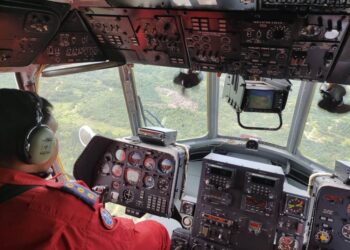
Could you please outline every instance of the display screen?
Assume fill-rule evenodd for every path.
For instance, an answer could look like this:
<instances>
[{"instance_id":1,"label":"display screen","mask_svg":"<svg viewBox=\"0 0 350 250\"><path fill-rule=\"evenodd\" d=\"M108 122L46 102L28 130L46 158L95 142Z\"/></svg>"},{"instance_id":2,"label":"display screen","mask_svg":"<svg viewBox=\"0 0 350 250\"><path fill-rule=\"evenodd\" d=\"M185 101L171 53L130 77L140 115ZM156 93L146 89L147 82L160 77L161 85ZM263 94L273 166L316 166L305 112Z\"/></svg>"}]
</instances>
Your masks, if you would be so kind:
<instances>
[{"instance_id":1,"label":"display screen","mask_svg":"<svg viewBox=\"0 0 350 250\"><path fill-rule=\"evenodd\" d=\"M210 173L214 175L224 176L227 177L231 177L232 175L232 171L222 169L218 168L211 167L210 169Z\"/></svg>"},{"instance_id":2,"label":"display screen","mask_svg":"<svg viewBox=\"0 0 350 250\"><path fill-rule=\"evenodd\" d=\"M271 90L248 90L247 95L247 106L245 106L249 109L259 109L268 110L272 109L273 104L273 100L274 92Z\"/></svg>"},{"instance_id":3,"label":"display screen","mask_svg":"<svg viewBox=\"0 0 350 250\"><path fill-rule=\"evenodd\" d=\"M251 178L251 182L256 184L260 184L272 187L274 187L275 183L275 180L273 180L265 178L252 175Z\"/></svg>"},{"instance_id":4,"label":"display screen","mask_svg":"<svg viewBox=\"0 0 350 250\"><path fill-rule=\"evenodd\" d=\"M245 199L245 202L247 206L256 207L254 208L259 208L260 210L264 210L267 206L267 201L264 199L258 197L247 195Z\"/></svg>"}]
</instances>

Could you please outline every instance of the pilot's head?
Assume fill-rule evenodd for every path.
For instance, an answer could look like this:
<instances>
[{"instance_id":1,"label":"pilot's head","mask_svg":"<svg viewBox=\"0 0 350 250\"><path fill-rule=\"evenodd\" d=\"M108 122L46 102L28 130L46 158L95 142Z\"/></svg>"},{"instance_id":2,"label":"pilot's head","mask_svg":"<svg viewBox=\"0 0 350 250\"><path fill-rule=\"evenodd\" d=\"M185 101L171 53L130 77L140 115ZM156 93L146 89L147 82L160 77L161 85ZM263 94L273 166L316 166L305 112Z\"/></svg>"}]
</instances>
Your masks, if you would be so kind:
<instances>
[{"instance_id":1,"label":"pilot's head","mask_svg":"<svg viewBox=\"0 0 350 250\"><path fill-rule=\"evenodd\" d=\"M57 124L51 112L52 106L47 100L33 93L14 89L0 89L0 167L11 168L31 173L46 172L56 158L58 149L55 133L57 129Z\"/></svg>"}]
</instances>

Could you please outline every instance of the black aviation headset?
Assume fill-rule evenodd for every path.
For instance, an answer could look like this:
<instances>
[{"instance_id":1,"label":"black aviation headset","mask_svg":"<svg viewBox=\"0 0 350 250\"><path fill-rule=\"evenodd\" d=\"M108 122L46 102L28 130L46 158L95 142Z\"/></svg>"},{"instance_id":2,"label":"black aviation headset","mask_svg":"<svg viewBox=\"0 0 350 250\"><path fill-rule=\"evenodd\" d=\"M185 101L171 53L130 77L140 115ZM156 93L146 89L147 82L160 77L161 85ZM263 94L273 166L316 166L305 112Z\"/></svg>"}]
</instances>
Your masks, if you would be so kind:
<instances>
[{"instance_id":1,"label":"black aviation headset","mask_svg":"<svg viewBox=\"0 0 350 250\"><path fill-rule=\"evenodd\" d=\"M23 158L22 156L24 162L30 164L41 164L47 162L54 154L57 141L56 140L55 133L46 125L42 124L43 118L42 106L42 102L40 98L35 94L31 92L27 92L32 96L36 103L36 125L28 130L25 136L22 152Z\"/></svg>"}]
</instances>

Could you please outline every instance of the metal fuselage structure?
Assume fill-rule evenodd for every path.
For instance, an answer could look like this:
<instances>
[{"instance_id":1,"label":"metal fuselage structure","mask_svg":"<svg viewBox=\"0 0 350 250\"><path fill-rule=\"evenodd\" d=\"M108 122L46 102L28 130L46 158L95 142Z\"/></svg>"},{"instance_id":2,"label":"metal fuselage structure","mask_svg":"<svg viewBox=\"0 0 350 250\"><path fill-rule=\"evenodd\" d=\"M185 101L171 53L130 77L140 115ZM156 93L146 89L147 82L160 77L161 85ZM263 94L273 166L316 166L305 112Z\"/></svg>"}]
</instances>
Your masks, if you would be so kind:
<instances>
[{"instance_id":1,"label":"metal fuselage structure","mask_svg":"<svg viewBox=\"0 0 350 250\"><path fill-rule=\"evenodd\" d=\"M323 198L330 181L317 179L317 187L306 192L309 177L318 172L331 173L329 169L303 156L299 150L317 82L331 82L337 84L350 84L350 49L349 30L350 18L348 1L278 1L262 0L240 1L122 1L115 0L96 1L17 1L0 2L0 71L15 73L18 88L29 91L37 91L40 77L51 77L110 68L118 70L121 82L132 135L136 136L145 121L138 96L133 66L139 64L162 66L207 72L207 134L202 137L185 140L171 146L148 145L137 140L94 138L76 162L74 172L75 177L83 180L106 201L126 206L129 214L140 216L146 212L162 217L172 217L179 221L184 229L173 233L173 249L304 249L350 249L350 212L338 212L349 204L349 187L337 180L336 187L342 190L342 202L335 198L332 187L327 202L340 205L333 209ZM276 79L292 79L301 81L286 146L282 147L262 141L254 150L247 148L247 140L221 135L219 129L220 74L240 76L245 80ZM319 215L320 209L336 210L337 217ZM56 172L62 171L58 163L53 166Z\"/></svg>"}]
</instances>

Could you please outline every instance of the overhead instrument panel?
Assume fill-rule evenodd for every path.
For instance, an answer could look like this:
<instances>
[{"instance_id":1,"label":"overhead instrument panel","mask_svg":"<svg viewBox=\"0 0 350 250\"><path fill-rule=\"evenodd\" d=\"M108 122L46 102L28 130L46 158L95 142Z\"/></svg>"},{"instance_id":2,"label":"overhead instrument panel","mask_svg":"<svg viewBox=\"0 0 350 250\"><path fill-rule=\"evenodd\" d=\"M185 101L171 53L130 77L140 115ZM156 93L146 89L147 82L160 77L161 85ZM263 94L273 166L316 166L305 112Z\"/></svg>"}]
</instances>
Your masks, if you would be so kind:
<instances>
[{"instance_id":1,"label":"overhead instrument panel","mask_svg":"<svg viewBox=\"0 0 350 250\"><path fill-rule=\"evenodd\" d=\"M52 41L48 45L43 53L39 57L37 60L37 63L49 64L72 63L76 63L96 61L103 61L107 58L102 54L102 52L97 45L94 39L81 18L79 13L76 11L72 11L69 15L64 21L59 30Z\"/></svg>"},{"instance_id":2,"label":"overhead instrument panel","mask_svg":"<svg viewBox=\"0 0 350 250\"><path fill-rule=\"evenodd\" d=\"M111 8L91 7L81 3L77 4L77 10L72 10L70 15L66 18L57 32L65 13L62 7L68 5L49 2L44 5L22 3L22 8L4 6L1 10L0 27L4 31L0 37L0 66L22 66L30 64L38 57L37 62L43 64L81 62L107 60L125 63L134 63L147 64L223 73L240 74L247 80L255 80L262 77L282 79L299 79L323 81L328 80L337 83L348 82L348 40L349 14L343 11L349 6L348 1L287 1L268 1L246 1L247 8L218 11L173 8L166 9L164 3L157 8ZM258 4L261 8L254 8L249 11L248 4ZM292 4L295 8L289 8Z\"/></svg>"},{"instance_id":3,"label":"overhead instrument panel","mask_svg":"<svg viewBox=\"0 0 350 250\"><path fill-rule=\"evenodd\" d=\"M310 15L302 17L292 13L279 14L270 12L253 13L243 12L205 12L193 11L184 13L181 16L184 28L184 34L192 69L217 72L239 73L246 79L258 79L259 77L309 79L325 80L338 52L347 29L349 20L347 16L337 15Z\"/></svg>"},{"instance_id":4,"label":"overhead instrument panel","mask_svg":"<svg viewBox=\"0 0 350 250\"><path fill-rule=\"evenodd\" d=\"M21 7L15 5L11 6L5 3L0 4L0 30L2 31L0 35L0 67L13 67L26 66L32 63L36 57L45 47L58 30L62 17L67 13L69 5L56 4L52 3L48 5L36 5L28 3L23 3Z\"/></svg>"},{"instance_id":5,"label":"overhead instrument panel","mask_svg":"<svg viewBox=\"0 0 350 250\"><path fill-rule=\"evenodd\" d=\"M316 15L318 14L301 15L291 12L282 13L272 12L240 12L236 11L228 12L188 10L132 9L104 8L89 8L84 12L85 19L105 53L111 60L124 57L127 62L179 67L187 67L193 70L240 74L246 79L257 79L261 77L303 79L324 81L327 77L332 66L341 48L341 44L348 29L349 17L341 14Z\"/></svg>"},{"instance_id":6,"label":"overhead instrument panel","mask_svg":"<svg viewBox=\"0 0 350 250\"><path fill-rule=\"evenodd\" d=\"M96 193L100 194L103 202L110 202L123 205L127 208L126 213L136 216L140 216L144 213L150 213L165 217L169 217L172 215L176 190L180 190L182 183L182 179L176 182L178 175L182 176L184 160L184 151L176 146L161 147L130 140L124 139L113 140L100 137L96 137L87 147L78 161L75 166L75 177L84 179ZM90 155L91 150L96 155L97 146L100 150L98 156Z\"/></svg>"},{"instance_id":7,"label":"overhead instrument panel","mask_svg":"<svg viewBox=\"0 0 350 250\"><path fill-rule=\"evenodd\" d=\"M176 15L172 14L164 10L128 9L101 9L91 8L85 15L87 23L89 24L97 39L103 48L105 53L111 56L118 51L124 56L129 63L141 63L157 65L183 67L188 67L186 52L182 37L182 32L180 24Z\"/></svg>"},{"instance_id":8,"label":"overhead instrument panel","mask_svg":"<svg viewBox=\"0 0 350 250\"><path fill-rule=\"evenodd\" d=\"M276 10L281 9L291 11L324 11L328 12L337 11L345 11L346 8L350 8L350 2L347 0L297 0L293 1L287 0L260 0L261 10L269 10L274 9Z\"/></svg>"}]
</instances>

